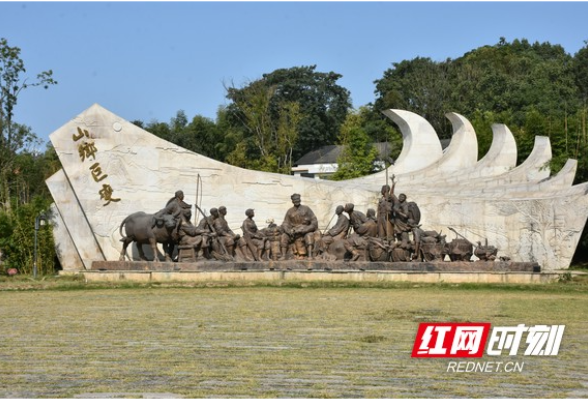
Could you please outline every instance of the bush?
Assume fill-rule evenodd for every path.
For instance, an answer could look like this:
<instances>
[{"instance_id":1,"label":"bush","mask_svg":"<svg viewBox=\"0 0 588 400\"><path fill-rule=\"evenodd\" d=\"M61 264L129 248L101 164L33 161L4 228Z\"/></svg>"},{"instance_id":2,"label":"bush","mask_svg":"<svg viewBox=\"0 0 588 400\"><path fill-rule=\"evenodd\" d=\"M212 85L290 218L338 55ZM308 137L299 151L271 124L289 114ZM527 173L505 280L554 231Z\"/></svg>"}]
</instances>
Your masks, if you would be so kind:
<instances>
[{"instance_id":1,"label":"bush","mask_svg":"<svg viewBox=\"0 0 588 400\"><path fill-rule=\"evenodd\" d=\"M0 272L5 273L8 268L15 268L22 274L33 274L34 252L35 220L43 211L50 221L48 209L51 201L41 197L37 197L30 203L14 207L12 212L0 211L0 246L3 262ZM40 275L51 274L55 272L55 249L51 225L45 224L38 229L37 264L37 270Z\"/></svg>"}]
</instances>

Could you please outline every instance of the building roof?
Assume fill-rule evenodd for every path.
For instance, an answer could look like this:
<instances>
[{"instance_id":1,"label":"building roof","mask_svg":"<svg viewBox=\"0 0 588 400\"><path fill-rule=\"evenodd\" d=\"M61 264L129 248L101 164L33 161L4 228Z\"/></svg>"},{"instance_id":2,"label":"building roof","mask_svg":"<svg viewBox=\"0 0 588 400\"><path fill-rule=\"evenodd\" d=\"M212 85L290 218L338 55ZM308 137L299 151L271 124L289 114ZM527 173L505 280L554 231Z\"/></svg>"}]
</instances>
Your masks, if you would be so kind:
<instances>
[{"instance_id":1,"label":"building roof","mask_svg":"<svg viewBox=\"0 0 588 400\"><path fill-rule=\"evenodd\" d=\"M344 147L343 145L328 145L307 153L295 162L295 165L329 164L336 164L339 157ZM378 152L378 160L386 160L387 162L391 162L389 155L392 148L392 144L385 142L378 143L373 143L373 144Z\"/></svg>"}]
</instances>

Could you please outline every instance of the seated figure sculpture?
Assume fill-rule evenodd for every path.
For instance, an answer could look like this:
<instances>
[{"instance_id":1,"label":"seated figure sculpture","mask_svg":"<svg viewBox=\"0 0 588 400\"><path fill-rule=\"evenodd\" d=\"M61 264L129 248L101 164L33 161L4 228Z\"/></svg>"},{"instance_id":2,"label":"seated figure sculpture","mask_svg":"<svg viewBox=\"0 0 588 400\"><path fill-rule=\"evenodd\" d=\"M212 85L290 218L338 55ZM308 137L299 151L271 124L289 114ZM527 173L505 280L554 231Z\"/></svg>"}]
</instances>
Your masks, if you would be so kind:
<instances>
[{"instance_id":1,"label":"seated figure sculpture","mask_svg":"<svg viewBox=\"0 0 588 400\"><path fill-rule=\"evenodd\" d=\"M175 192L174 197L169 200L164 208L156 213L156 216L161 216L165 214L170 214L176 219L182 219L185 223L191 224L191 205L187 204L184 200L184 195L183 191L179 190Z\"/></svg>"},{"instance_id":2,"label":"seated figure sculpture","mask_svg":"<svg viewBox=\"0 0 588 400\"><path fill-rule=\"evenodd\" d=\"M202 252L202 256L208 259L217 258L212 248L213 241L217 240L217 235L213 229L213 224L214 220L218 215L218 211L215 207L210 210L210 216L205 216L204 215L198 226L182 222L178 230L180 246L190 246L194 247L196 259Z\"/></svg>"},{"instance_id":3,"label":"seated figure sculpture","mask_svg":"<svg viewBox=\"0 0 588 400\"><path fill-rule=\"evenodd\" d=\"M315 233L318 229L318 221L314 213L310 207L301 204L301 196L298 194L293 194L291 198L293 205L286 213L282 226L283 233L281 238L280 249L281 253L279 259L286 259L288 252L289 246L293 245L295 254L301 257L313 258L313 251L315 239Z\"/></svg>"},{"instance_id":4,"label":"seated figure sculpture","mask_svg":"<svg viewBox=\"0 0 588 400\"><path fill-rule=\"evenodd\" d=\"M225 218L227 211L226 206L220 206L218 209L218 218L215 219L213 223L214 231L217 233L219 242L226 251L228 256L234 259L236 253L235 251L237 246L240 247L244 247L245 245L244 241L240 240L241 238L239 234L235 234L230 228Z\"/></svg>"},{"instance_id":5,"label":"seated figure sculpture","mask_svg":"<svg viewBox=\"0 0 588 400\"><path fill-rule=\"evenodd\" d=\"M250 259L247 253L247 249L251 252L252 258L256 261L262 260L262 255L266 261L269 260L270 243L268 238L264 236L262 232L260 232L253 218L255 214L253 209L248 209L244 212L247 218L244 220L241 228L243 233L242 241L245 243L246 247L242 249L244 254L244 258L248 260Z\"/></svg>"},{"instance_id":6,"label":"seated figure sculpture","mask_svg":"<svg viewBox=\"0 0 588 400\"><path fill-rule=\"evenodd\" d=\"M354 209L354 203L346 203L344 210L349 216L350 223L355 233L348 235L348 241L351 247L352 258L353 262L357 260L366 261L370 260L368 249L368 239L377 236L378 228L377 223L372 216L376 213L374 212L370 212L370 219L363 213Z\"/></svg>"},{"instance_id":7,"label":"seated figure sculpture","mask_svg":"<svg viewBox=\"0 0 588 400\"><path fill-rule=\"evenodd\" d=\"M273 219L269 219L265 222L269 225L268 226L260 230L260 233L263 234L267 241L269 248L268 255L271 260L277 260L281 253L280 249L281 247L281 239L283 232L282 228L276 224Z\"/></svg>"},{"instance_id":8,"label":"seated figure sculpture","mask_svg":"<svg viewBox=\"0 0 588 400\"><path fill-rule=\"evenodd\" d=\"M349 220L343 213L344 207L340 205L336 207L335 215L337 216L337 220L334 226L328 230L322 235L317 244L318 252L323 254L327 251L329 247L335 240L340 239L346 239L350 224Z\"/></svg>"}]
</instances>

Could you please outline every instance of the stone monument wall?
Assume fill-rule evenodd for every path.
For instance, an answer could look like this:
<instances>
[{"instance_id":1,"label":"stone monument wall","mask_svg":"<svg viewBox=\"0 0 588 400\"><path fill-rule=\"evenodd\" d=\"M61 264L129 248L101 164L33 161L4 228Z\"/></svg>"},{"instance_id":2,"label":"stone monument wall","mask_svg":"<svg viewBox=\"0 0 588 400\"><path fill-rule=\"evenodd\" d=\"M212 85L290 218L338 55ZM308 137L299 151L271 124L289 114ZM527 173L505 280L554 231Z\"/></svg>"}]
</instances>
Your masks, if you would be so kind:
<instances>
[{"instance_id":1,"label":"stone monument wall","mask_svg":"<svg viewBox=\"0 0 588 400\"><path fill-rule=\"evenodd\" d=\"M183 190L188 204L195 204L197 193L200 206L205 210L223 205L228 208L227 221L237 234L247 208L255 208L257 225L261 228L269 218L280 224L291 203L290 197L294 192L302 195L302 203L311 207L319 220L319 228L325 230L337 206L351 202L361 211L376 207L387 173L382 172L365 177L339 182L320 180L247 170L216 161L174 145L155 136L95 104L51 134L50 138L64 168L46 181L55 202L55 230L57 249L63 268L67 270L89 269L93 261L118 261L121 248L119 228L124 218L135 211L154 213L164 207L176 190ZM588 216L588 184L572 186L576 163L572 160L554 177L546 166L552 154L548 138L537 137L534 150L526 161L516 167L516 142L505 125L493 125L494 139L488 154L478 161L476 136L471 124L457 113L447 114L455 129L449 148L442 152L438 137L428 122L416 114L399 110L386 110L385 114L397 123L404 137L404 147L398 161L388 169L388 176L396 175L396 193L406 193L410 201L416 201L421 210L423 228L442 231L452 238L447 228L452 227L473 242L486 239L499 249L498 256L508 257L512 260L538 262L545 271L568 268ZM193 219L202 217L194 212Z\"/></svg>"}]
</instances>

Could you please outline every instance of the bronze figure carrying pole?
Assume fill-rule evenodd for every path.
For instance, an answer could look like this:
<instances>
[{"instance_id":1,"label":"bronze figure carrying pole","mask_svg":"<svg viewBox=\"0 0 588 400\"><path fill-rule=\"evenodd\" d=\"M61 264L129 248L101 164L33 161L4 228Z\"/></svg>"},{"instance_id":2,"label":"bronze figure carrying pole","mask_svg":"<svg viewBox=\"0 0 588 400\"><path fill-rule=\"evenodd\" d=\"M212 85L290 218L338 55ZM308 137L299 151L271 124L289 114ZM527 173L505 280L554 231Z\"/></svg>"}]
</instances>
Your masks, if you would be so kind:
<instances>
[{"instance_id":1,"label":"bronze figure carrying pole","mask_svg":"<svg viewBox=\"0 0 588 400\"><path fill-rule=\"evenodd\" d=\"M328 223L326 227L323 231L322 234L324 235L327 231L327 230L329 227L332 221L335 216L336 214L337 216L336 212L335 212Z\"/></svg>"},{"instance_id":2,"label":"bronze figure carrying pole","mask_svg":"<svg viewBox=\"0 0 588 400\"><path fill-rule=\"evenodd\" d=\"M215 234L218 242L225 255L230 256L224 245L220 239L218 239L218 235L212 224L210 224L208 219L206 215L202 209L196 204L195 203L195 208L201 213L206 222L206 224L209 228L211 232Z\"/></svg>"}]
</instances>

